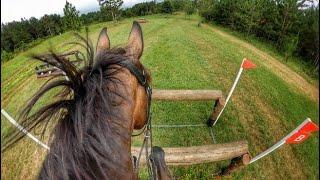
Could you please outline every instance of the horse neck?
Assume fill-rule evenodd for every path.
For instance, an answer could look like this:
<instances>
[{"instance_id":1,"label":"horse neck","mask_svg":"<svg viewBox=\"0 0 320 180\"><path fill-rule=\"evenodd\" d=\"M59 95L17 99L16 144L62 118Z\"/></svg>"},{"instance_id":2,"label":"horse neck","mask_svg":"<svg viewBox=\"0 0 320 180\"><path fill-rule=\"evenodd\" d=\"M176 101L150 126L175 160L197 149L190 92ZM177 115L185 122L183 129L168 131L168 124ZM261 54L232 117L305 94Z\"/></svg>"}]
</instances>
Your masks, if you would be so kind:
<instances>
[{"instance_id":1,"label":"horse neck","mask_svg":"<svg viewBox=\"0 0 320 180\"><path fill-rule=\"evenodd\" d=\"M131 136L133 128L133 124L132 111L133 113L132 103L133 101L129 99L125 100L120 106L115 107L112 111L115 113L121 114L121 118L119 119L111 119L110 123L110 127L112 127L118 132L119 136L114 135L113 137L114 141L119 143L120 147L119 153L123 151L123 155L120 156L119 162L121 162L125 165L122 167L126 167L128 174L132 174L133 176L133 165L131 155ZM125 96L127 97L127 98L132 96L129 95ZM130 179L132 178L126 177L126 179Z\"/></svg>"}]
</instances>

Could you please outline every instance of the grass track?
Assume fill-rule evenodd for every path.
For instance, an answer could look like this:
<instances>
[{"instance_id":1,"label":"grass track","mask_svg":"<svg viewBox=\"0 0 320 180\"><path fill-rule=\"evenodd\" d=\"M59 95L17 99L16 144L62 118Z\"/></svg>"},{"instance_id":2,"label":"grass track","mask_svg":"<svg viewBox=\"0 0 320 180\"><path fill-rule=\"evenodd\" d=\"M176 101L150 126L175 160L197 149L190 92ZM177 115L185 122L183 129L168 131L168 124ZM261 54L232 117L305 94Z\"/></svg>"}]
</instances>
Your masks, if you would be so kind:
<instances>
[{"instance_id":1,"label":"grass track","mask_svg":"<svg viewBox=\"0 0 320 180\"><path fill-rule=\"evenodd\" d=\"M218 143L228 142L243 139L248 139L250 152L255 155L272 145L293 129L308 116L318 123L319 110L318 103L313 96L302 91L279 74L276 70L272 72L266 61L269 57L262 56L261 53L244 46L245 42L213 26L207 25L197 27L198 20L196 16L189 20L185 20L182 15L166 17L159 15L145 17L150 21L143 25L145 47L142 62L151 70L154 88L162 89L221 89L225 95L231 86L243 57L247 57L251 59L258 65L257 69L244 73L231 101L214 130ZM282 147L276 152L241 171L233 174L233 178L260 179L318 179L319 158L318 135L312 137L302 144ZM70 32L59 36L53 37L10 61L2 64L1 85L2 89L1 93L2 107L15 117L23 104L45 81L34 78L33 70L36 63L29 61L23 56L31 52L41 52L50 46L50 42L55 46L73 39ZM25 139L13 149L3 154L1 168L1 178L6 179L33 179L36 175L45 154L44 150L36 146L31 140ZM193 124L204 123L210 112L213 102L154 102L153 106L154 124ZM172 146L186 146L208 144L212 143L207 128L188 128L184 129L154 129L154 144L165 147ZM189 167L171 168L172 173L178 179L212 179L213 175L218 172L219 168L226 165L228 161L196 165ZM128 19L115 23L101 23L90 26L90 37L95 41L101 28L107 25L112 46L123 45L126 41L131 25L132 19ZM1 116L1 137L5 134L10 124ZM140 144L139 138L135 138L133 142L136 146ZM146 176L144 171L141 176L144 180ZM314 89L318 90L316 86L309 84ZM46 103L44 99L40 104Z\"/></svg>"}]
</instances>

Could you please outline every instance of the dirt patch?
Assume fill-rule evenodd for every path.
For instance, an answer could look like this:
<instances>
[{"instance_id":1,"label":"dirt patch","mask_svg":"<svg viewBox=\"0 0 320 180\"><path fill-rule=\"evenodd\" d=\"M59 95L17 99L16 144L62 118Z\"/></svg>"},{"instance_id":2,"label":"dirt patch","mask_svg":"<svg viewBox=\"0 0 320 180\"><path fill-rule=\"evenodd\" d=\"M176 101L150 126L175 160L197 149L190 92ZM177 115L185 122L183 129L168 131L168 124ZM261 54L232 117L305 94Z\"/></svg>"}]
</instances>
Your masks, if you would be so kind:
<instances>
[{"instance_id":1,"label":"dirt patch","mask_svg":"<svg viewBox=\"0 0 320 180\"><path fill-rule=\"evenodd\" d=\"M266 53L258 49L252 45L241 40L235 37L208 25L204 25L204 27L208 28L232 42L242 46L243 47L250 50L254 53L258 55L262 59L261 63L272 72L291 85L295 87L301 92L306 95L313 101L318 102L319 100L319 90L316 86L311 84L305 80L305 79L285 65L283 64L278 60Z\"/></svg>"}]
</instances>

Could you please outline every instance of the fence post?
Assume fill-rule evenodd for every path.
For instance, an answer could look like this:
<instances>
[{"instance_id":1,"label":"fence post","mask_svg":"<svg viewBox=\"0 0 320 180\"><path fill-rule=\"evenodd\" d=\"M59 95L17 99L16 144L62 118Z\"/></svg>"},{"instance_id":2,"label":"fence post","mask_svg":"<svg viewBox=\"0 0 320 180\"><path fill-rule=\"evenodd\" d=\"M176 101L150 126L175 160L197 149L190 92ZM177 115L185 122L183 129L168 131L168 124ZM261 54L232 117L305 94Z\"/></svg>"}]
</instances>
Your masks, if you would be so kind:
<instances>
[{"instance_id":1,"label":"fence post","mask_svg":"<svg viewBox=\"0 0 320 180\"><path fill-rule=\"evenodd\" d=\"M209 127L213 127L213 125L217 119L218 116L222 110L225 104L225 102L226 102L224 97L222 96L217 100L216 100L211 114L207 122L207 124Z\"/></svg>"}]
</instances>

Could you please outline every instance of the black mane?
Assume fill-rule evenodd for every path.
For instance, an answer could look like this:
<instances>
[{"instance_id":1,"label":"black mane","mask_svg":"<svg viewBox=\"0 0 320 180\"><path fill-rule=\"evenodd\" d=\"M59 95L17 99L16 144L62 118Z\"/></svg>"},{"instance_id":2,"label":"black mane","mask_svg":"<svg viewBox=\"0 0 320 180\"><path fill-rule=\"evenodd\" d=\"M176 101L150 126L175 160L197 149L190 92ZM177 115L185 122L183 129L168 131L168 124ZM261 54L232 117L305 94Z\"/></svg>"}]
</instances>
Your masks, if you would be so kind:
<instances>
[{"instance_id":1,"label":"black mane","mask_svg":"<svg viewBox=\"0 0 320 180\"><path fill-rule=\"evenodd\" d=\"M113 101L115 97L126 100L127 98L113 89L124 88L122 82L114 76L122 68L118 64L126 59L125 54L125 49L119 48L103 52L95 56L92 44L86 39L78 35L82 43L73 43L85 47L87 54L86 59L86 63L83 67L79 68L75 66L64 57L60 57L55 53L51 51L49 56L34 55L33 58L57 67L64 71L68 80L62 78L61 76L52 78L44 85L40 89L32 98L23 110L19 118L19 122L27 131L31 131L36 128L43 127L42 135L45 133L48 123L57 120L56 126L52 132L52 140L49 146L50 150L43 165L39 178L44 179L112 179L125 178L126 173L122 165L125 164L118 159L129 158L124 156L129 156L128 152L120 148L120 141L130 141L131 136L123 126L124 118L114 106ZM9 149L26 135L16 129L12 128L4 139L2 148L2 152ZM57 97L52 99L52 102L33 113L31 111L38 100L42 97L49 91L58 88ZM116 171L119 177L112 176ZM109 89L106 84L115 87Z\"/></svg>"}]
</instances>

